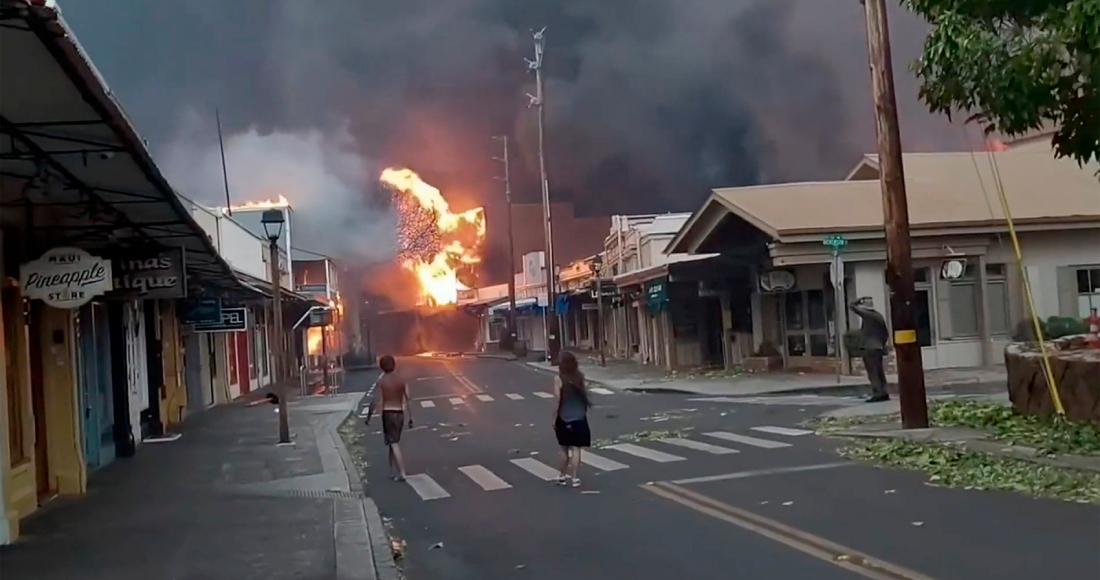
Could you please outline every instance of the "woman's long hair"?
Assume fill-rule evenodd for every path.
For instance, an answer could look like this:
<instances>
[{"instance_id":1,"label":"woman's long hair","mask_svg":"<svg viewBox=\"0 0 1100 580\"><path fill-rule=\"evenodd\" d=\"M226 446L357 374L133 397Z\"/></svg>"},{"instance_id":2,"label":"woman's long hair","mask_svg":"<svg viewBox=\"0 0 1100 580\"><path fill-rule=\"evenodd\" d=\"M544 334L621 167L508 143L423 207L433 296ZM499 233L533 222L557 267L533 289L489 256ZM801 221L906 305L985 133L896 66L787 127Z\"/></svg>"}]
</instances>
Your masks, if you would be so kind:
<instances>
[{"instance_id":1,"label":"woman's long hair","mask_svg":"<svg viewBox=\"0 0 1100 580\"><path fill-rule=\"evenodd\" d=\"M563 350L559 355L559 377L562 383L562 389L573 389L584 403L586 407L592 407L585 388L586 380L584 374L580 371L578 362L575 356L571 353Z\"/></svg>"}]
</instances>

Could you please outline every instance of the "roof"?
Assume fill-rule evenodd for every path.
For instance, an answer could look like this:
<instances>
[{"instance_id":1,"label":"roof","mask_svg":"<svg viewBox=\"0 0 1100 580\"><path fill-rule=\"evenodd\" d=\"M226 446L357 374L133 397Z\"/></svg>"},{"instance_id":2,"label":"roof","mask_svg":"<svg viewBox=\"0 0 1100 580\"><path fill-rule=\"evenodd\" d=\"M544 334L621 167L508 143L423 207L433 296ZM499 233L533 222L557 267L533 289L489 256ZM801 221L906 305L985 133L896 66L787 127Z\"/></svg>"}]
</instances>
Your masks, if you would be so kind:
<instances>
[{"instance_id":1,"label":"roof","mask_svg":"<svg viewBox=\"0 0 1100 580\"><path fill-rule=\"evenodd\" d=\"M718 256L720 254L695 254L678 253L667 255L668 260L660 264L621 274L613 278L611 282L620 287L643 283L658 278L669 275L671 268L678 264L707 260Z\"/></svg>"},{"instance_id":2,"label":"roof","mask_svg":"<svg viewBox=\"0 0 1100 580\"><path fill-rule=\"evenodd\" d=\"M52 2L37 0L0 0L0 66L6 78L20 80L0 84L0 130L5 137L0 144L0 173L6 186L4 203L29 202L34 211L51 211L51 242L74 243L88 249L133 245L183 248L189 278L224 289L237 286L235 275L154 163L144 143Z\"/></svg>"},{"instance_id":3,"label":"roof","mask_svg":"<svg viewBox=\"0 0 1100 580\"><path fill-rule=\"evenodd\" d=\"M1083 170L1070 160L1058 160L1045 153L1003 152L987 154L914 154L905 156L908 208L912 230L968 226L1001 226L1006 222L998 196L991 157L995 161L1012 217L1017 224L1062 224L1100 221L1100 184L1087 168ZM717 221L699 219L705 214L713 217L715 210L736 214L774 239L783 242L790 236L855 232L880 232L884 229L880 185L878 180L795 183L735 188L717 189L669 245L670 250L685 251L682 243L687 233L699 224L716 225Z\"/></svg>"}]
</instances>

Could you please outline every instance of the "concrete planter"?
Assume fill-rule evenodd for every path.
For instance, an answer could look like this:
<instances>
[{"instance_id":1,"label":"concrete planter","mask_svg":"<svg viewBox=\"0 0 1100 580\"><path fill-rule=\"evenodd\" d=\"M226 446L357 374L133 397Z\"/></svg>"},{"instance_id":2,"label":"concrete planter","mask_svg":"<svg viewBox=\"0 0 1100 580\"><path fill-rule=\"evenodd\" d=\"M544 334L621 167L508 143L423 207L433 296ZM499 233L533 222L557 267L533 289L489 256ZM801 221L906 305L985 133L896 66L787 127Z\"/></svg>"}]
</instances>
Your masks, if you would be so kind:
<instances>
[{"instance_id":1,"label":"concrete planter","mask_svg":"<svg viewBox=\"0 0 1100 580\"><path fill-rule=\"evenodd\" d=\"M1100 423L1100 349L1087 348L1085 335L1073 335L1052 340L1046 343L1056 385L1068 419ZM1009 344L1005 350L1008 393L1014 409L1021 413L1047 416L1054 414L1054 406L1050 396L1041 356L1037 343L1019 342Z\"/></svg>"},{"instance_id":2,"label":"concrete planter","mask_svg":"<svg viewBox=\"0 0 1100 580\"><path fill-rule=\"evenodd\" d=\"M783 369L783 360L782 356L754 356L745 358L742 363L742 366L745 371L751 373L768 372Z\"/></svg>"}]
</instances>

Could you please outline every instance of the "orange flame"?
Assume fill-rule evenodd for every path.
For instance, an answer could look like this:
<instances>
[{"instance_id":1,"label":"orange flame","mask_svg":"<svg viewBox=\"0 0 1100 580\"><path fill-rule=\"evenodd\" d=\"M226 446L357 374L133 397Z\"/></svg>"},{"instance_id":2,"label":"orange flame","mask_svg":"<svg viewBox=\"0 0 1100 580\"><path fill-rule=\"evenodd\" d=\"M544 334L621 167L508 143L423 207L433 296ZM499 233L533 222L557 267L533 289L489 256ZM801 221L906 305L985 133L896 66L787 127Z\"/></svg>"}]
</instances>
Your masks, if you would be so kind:
<instances>
[{"instance_id":1,"label":"orange flame","mask_svg":"<svg viewBox=\"0 0 1100 580\"><path fill-rule=\"evenodd\" d=\"M309 356L319 356L322 352L322 336L323 338L322 328L318 327L309 327L307 330L307 351Z\"/></svg>"},{"instance_id":2,"label":"orange flame","mask_svg":"<svg viewBox=\"0 0 1100 580\"><path fill-rule=\"evenodd\" d=\"M240 205L235 205L229 207L233 210L254 209L261 209L284 208L289 207L290 203L284 196L279 195L277 199L255 200L249 200Z\"/></svg>"},{"instance_id":3,"label":"orange flame","mask_svg":"<svg viewBox=\"0 0 1100 580\"><path fill-rule=\"evenodd\" d=\"M457 266L464 264L477 264L481 260L478 250L486 235L484 209L480 207L457 213L451 211L448 203L438 189L423 181L414 171L407 169L387 168L381 174L380 181L401 195L411 198L419 208L433 217L433 222L416 226L432 229L427 236L433 243L425 255L421 247L418 252L406 253L401 265L416 275L420 285L422 303L434 305L457 304L459 290L467 289L458 279Z\"/></svg>"}]
</instances>

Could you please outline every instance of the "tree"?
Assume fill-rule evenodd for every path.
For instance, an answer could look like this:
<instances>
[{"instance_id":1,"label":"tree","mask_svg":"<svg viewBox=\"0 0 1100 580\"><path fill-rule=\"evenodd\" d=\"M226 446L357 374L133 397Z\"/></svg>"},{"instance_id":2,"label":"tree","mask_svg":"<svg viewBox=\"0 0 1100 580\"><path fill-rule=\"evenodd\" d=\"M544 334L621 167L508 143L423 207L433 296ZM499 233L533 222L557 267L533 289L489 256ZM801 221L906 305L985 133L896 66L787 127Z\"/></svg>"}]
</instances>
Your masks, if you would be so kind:
<instances>
[{"instance_id":1,"label":"tree","mask_svg":"<svg viewBox=\"0 0 1100 580\"><path fill-rule=\"evenodd\" d=\"M924 17L933 27L925 43L922 57L911 67L921 81L920 97L933 112L950 114L962 110L986 126L986 131L1015 136L1048 126L1056 127L1052 142L1057 157L1071 157L1081 164L1100 159L1100 0L902 0L910 9Z\"/></svg>"}]
</instances>

